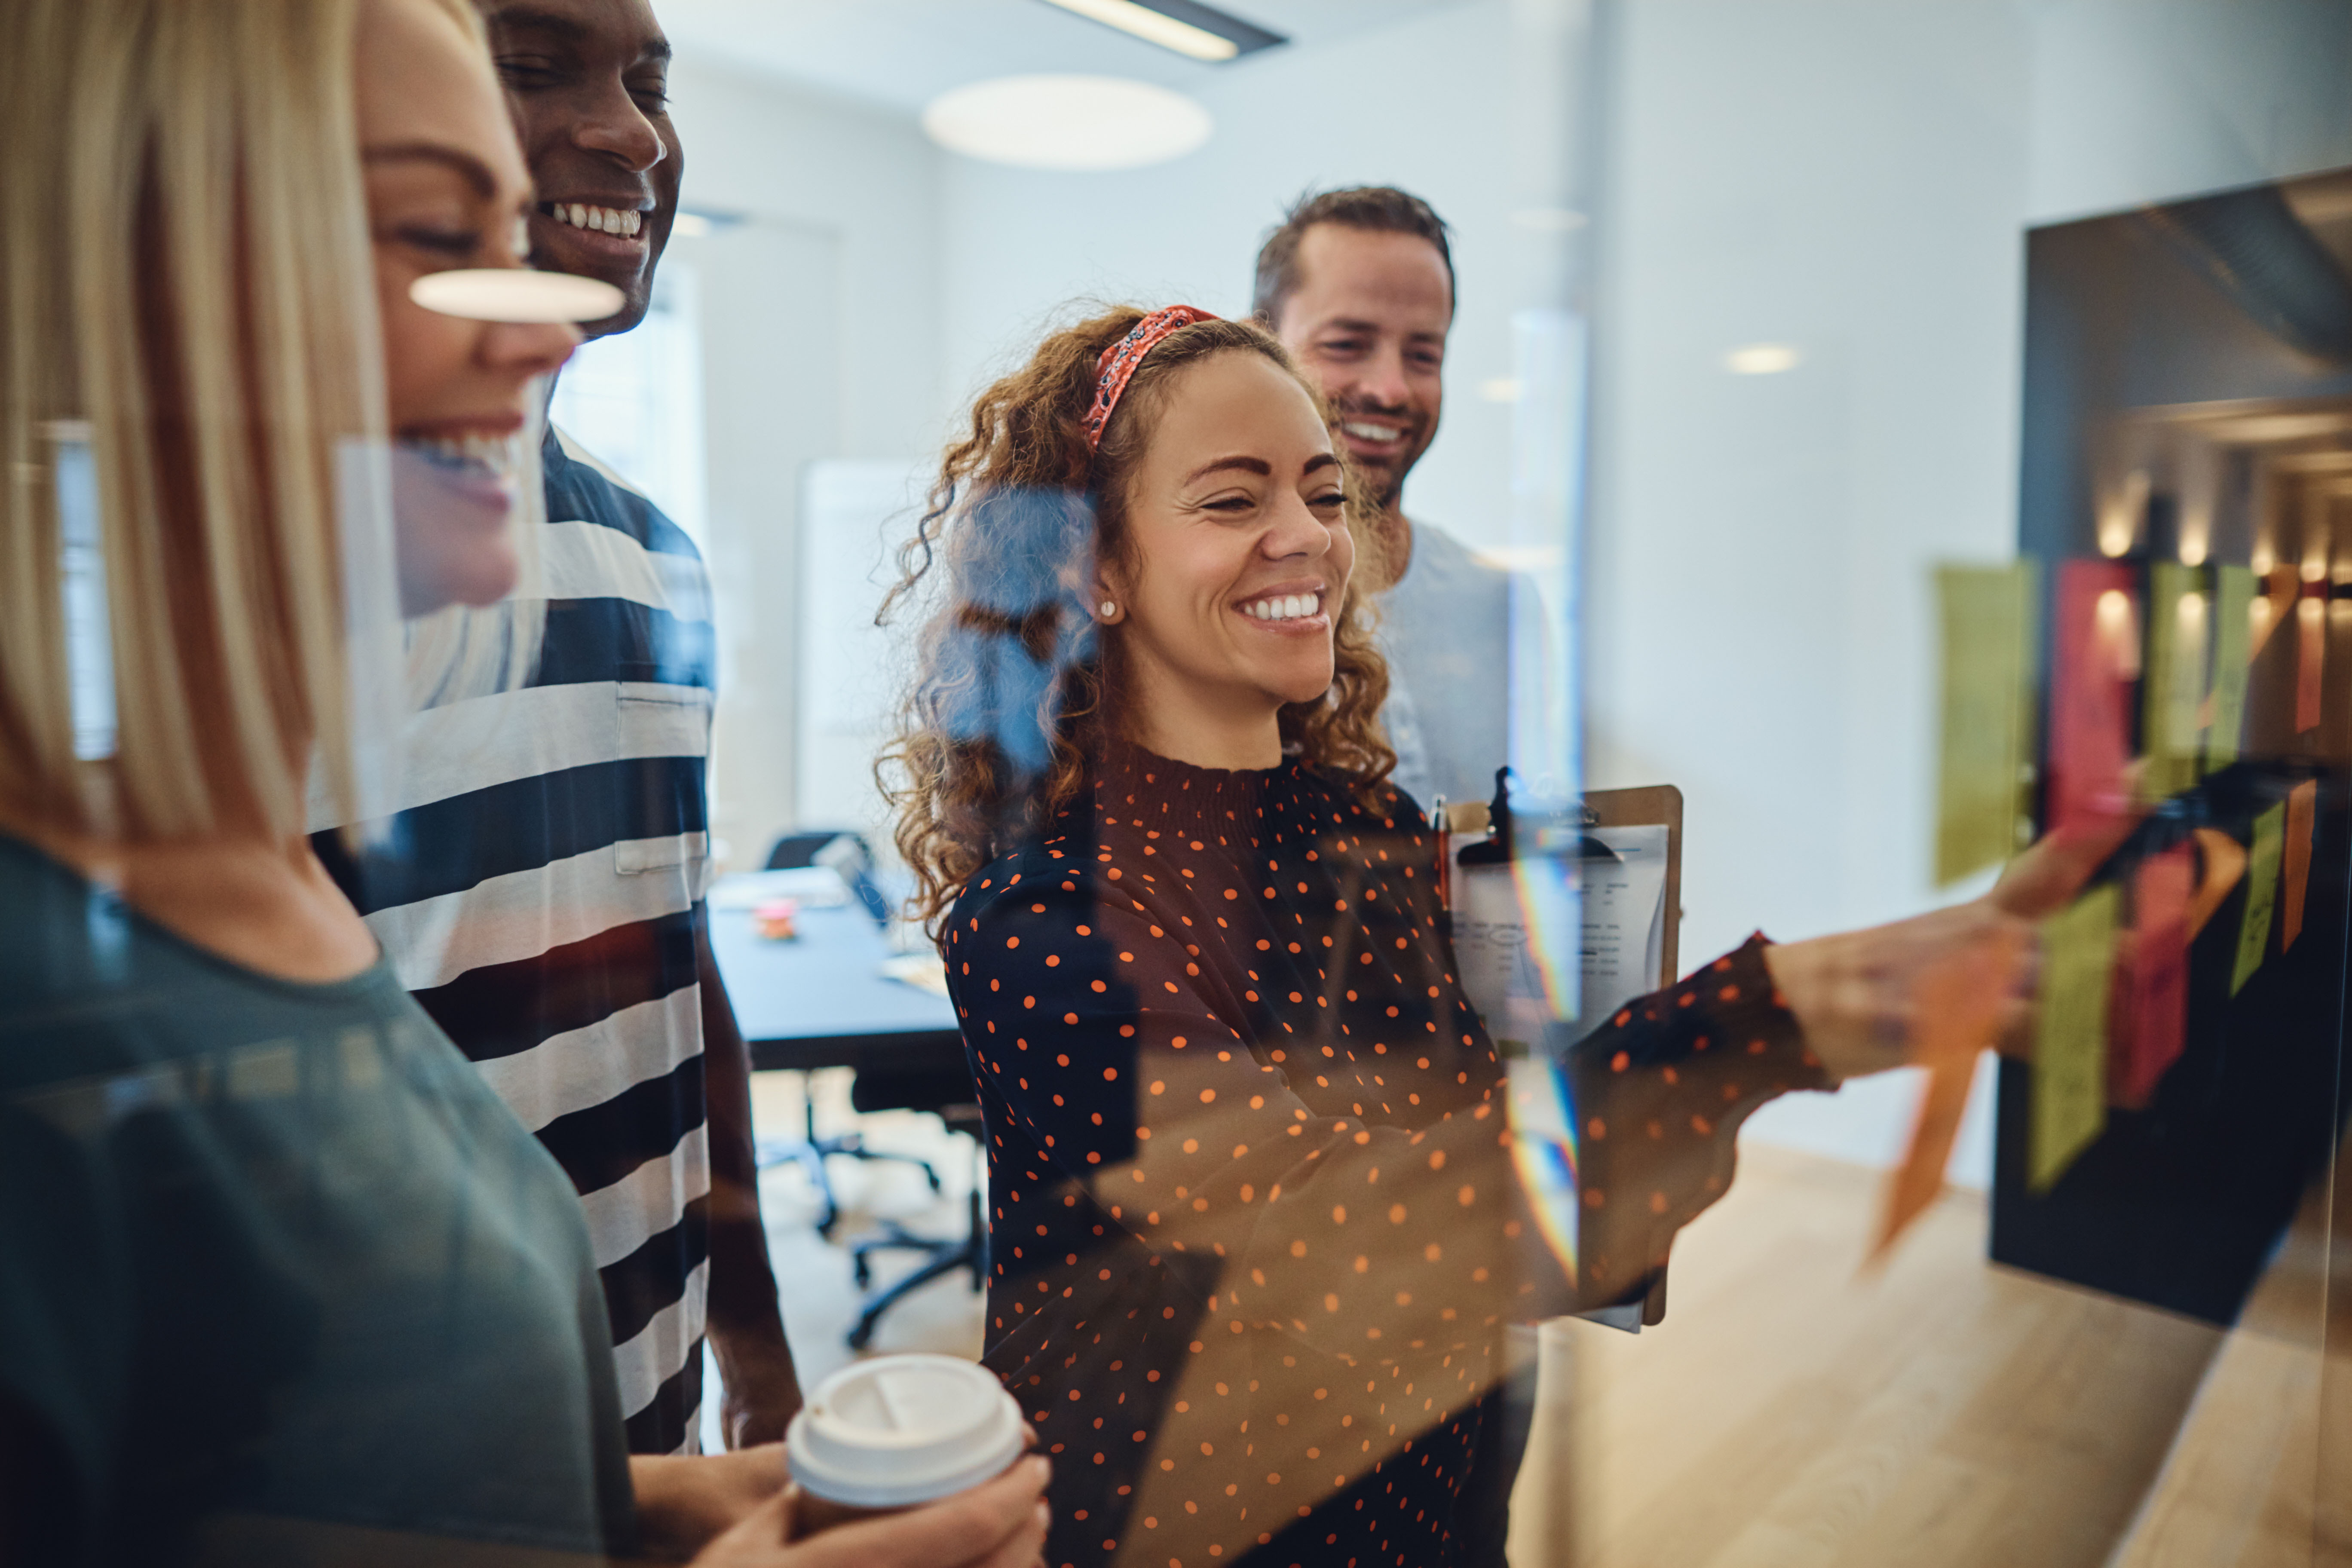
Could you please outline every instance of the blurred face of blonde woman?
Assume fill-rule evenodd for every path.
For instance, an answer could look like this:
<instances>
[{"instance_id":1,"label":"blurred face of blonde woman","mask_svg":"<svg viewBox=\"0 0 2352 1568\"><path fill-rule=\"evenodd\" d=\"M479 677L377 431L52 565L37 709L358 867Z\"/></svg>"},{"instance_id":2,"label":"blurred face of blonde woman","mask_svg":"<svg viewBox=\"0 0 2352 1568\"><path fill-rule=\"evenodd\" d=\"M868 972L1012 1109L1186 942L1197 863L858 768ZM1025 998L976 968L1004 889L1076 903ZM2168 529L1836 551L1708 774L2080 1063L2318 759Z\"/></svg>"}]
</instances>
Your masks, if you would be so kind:
<instances>
[{"instance_id":1,"label":"blurred face of blonde woman","mask_svg":"<svg viewBox=\"0 0 2352 1568\"><path fill-rule=\"evenodd\" d=\"M1277 713L1284 704L1312 700L1329 688L1334 673L1333 629L1355 562L1339 464L1324 421L1307 393L1285 371L1256 353L1228 351L1183 369L1162 388L1150 447L1131 479L1127 507L1133 566L1105 574L1101 596L1115 605L1132 685L1128 700L1142 742L1163 754L1209 766L1265 767L1279 763Z\"/></svg>"},{"instance_id":2,"label":"blurred face of blonde woman","mask_svg":"<svg viewBox=\"0 0 2352 1568\"><path fill-rule=\"evenodd\" d=\"M532 187L489 64L457 20L430 0L362 0L357 54L357 100L393 433L400 449L394 479L403 609L414 616L450 604L488 605L513 589L518 569L510 523L534 379L559 368L580 339L570 326L488 323L440 315L412 302L409 289L420 276L456 268L520 268Z\"/></svg>"}]
</instances>

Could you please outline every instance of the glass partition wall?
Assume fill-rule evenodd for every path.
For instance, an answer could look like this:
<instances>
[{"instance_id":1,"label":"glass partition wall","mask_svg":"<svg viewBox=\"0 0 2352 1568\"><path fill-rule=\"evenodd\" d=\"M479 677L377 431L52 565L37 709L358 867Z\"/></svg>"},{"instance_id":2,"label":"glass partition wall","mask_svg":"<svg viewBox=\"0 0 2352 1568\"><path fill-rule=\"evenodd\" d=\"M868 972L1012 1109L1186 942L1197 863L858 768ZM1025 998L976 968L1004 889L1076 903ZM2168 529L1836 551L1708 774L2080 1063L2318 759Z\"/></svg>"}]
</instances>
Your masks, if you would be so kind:
<instances>
[{"instance_id":1,"label":"glass partition wall","mask_svg":"<svg viewBox=\"0 0 2352 1568\"><path fill-rule=\"evenodd\" d=\"M1889 17L1832 7L1529 4L1251 12L1281 42L1188 65L1111 35L1067 33L1028 68L1119 66L1206 107L1207 141L1144 172L1058 171L957 151L940 164L938 406L958 434L969 398L1089 300L1247 311L1256 247L1301 194L1378 184L1421 195L1448 222L1453 294L1441 419L1398 493L1416 546L1391 617L1387 731L1423 814L1445 801L1447 940L1467 997L1507 1066L1528 1233L1571 1271L1609 1241L1590 1215L1618 1120L1558 1065L1643 994L1734 950L1750 929L1791 940L1868 925L1983 891L1999 859L2065 819L2086 745L2141 758L2149 821L2066 908L2109 919L2107 956L2042 933L2041 1003L2057 1019L1930 1112L1916 1071L1771 1099L1703 1204L1667 1199L1670 1266L1496 1340L1479 1425L1524 1459L1508 1528L1519 1563L1738 1562L1801 1542L1823 1561L2191 1561L2219 1530L2243 1561L2305 1561L2326 1547L2320 1309L2340 1026L2340 879L2325 753L2279 703L2327 703L2326 678L2278 675L2327 615L2310 587L2272 603L2326 484L2326 385L2253 386L2205 331L2274 344L2283 304L2249 301L2185 223L2068 221L2352 158L2322 60L2343 58L2341 16L2179 5L2161 37L2092 4L1993 16L1959 5ZM1146 1472L1237 1384L1210 1373L1205 1401L1180 1382L1108 1496L1099 1552L1140 1562L1224 1545ZM1412 577L1448 539L1508 590L1431 640L1413 621ZM2272 945L2236 990L2247 895L2215 889L2208 855L2267 864L2260 820L2276 804L2279 848ZM1937 851L1971 825L1953 791L1983 723L2010 772L1991 856ZM1939 1194L1877 1256L1895 1175L1937 1114L1958 1123ZM851 34L813 24L756 63L775 77L879 92L846 62ZM935 68L939 41L893 37L903 111L989 71ZM1199 1253L1202 1321L1256 1278L1211 1229L1156 1254ZM1507 740L1437 790L1428 762L1487 703L1507 713ZM2249 130L2231 96L2245 72L2282 82L2297 115ZM2074 662L2105 648L2109 731L2084 739ZM1989 574L2026 597L1986 625L1958 595ZM1413 1432L1382 1413L1367 1455L1385 1485ZM1621 1123L1646 1141L1718 1119L1681 1106ZM1414 1297L1407 1253L1367 1247L1353 1261ZM2100 1079L2066 1134L2046 1076ZM1354 1505L1355 1468L1339 1465L1303 1506ZM2093 395L2155 362L2182 390ZM2110 258L2070 261L2075 231L2131 236ZM732 174L704 188L712 210L755 210ZM1250 1145L1223 1113L1178 1144ZM2216 1498L2210 1453L2260 1452ZM2179 296L2142 297L2122 279L2169 266ZM1969 710L1968 666L1993 667L1997 704ZM2193 942L2163 910L2185 860ZM2175 979L2143 950L2188 940ZM2324 238L2322 195L2286 201ZM2115 994L2086 1021L2087 972ZM1240 1422L1298 1423L1276 1400ZM2154 136L2169 100L2204 105Z\"/></svg>"},{"instance_id":2,"label":"glass partition wall","mask_svg":"<svg viewBox=\"0 0 2352 1568\"><path fill-rule=\"evenodd\" d=\"M646 285L499 447L365 428L322 468L354 759L314 770L314 851L381 951L383 1018L310 1025L228 1016L189 1060L51 1071L82 1012L0 1005L5 1143L163 1194L100 1252L196 1268L171 1196L194 1182L243 1248L205 1288L265 1390L222 1389L263 1481L201 1477L187 1529L366 1528L372 1552L444 1531L414 1500L344 1496L322 1430L473 1379L475 1452L417 1480L465 1490L557 1405L579 1417L547 1485L613 1557L671 1552L658 1468L621 1504L618 1457L749 1447L772 1487L785 1418L863 1357L928 1352L985 1366L1054 1469L1044 1561L1059 1564L2307 1564L2352 1563L2344 1226L2352 562L2352 0L806 0L483 5L518 118L575 12L661 26L659 89L631 85L643 208L594 205L544 166L523 234L546 271L627 252ZM69 747L103 797L156 711L133 500L131 416L53 400L15 453L14 560L53 553ZM61 982L172 998L123 955L215 972L134 918L138 883L104 855L79 882L39 870ZM449 604L410 591L415 551L512 525L511 589ZM0 1362L0 1452L79 1417L19 1361ZM32 1184L15 1188L0 1310L34 1299ZM487 1561L517 1538L459 1529Z\"/></svg>"}]
</instances>

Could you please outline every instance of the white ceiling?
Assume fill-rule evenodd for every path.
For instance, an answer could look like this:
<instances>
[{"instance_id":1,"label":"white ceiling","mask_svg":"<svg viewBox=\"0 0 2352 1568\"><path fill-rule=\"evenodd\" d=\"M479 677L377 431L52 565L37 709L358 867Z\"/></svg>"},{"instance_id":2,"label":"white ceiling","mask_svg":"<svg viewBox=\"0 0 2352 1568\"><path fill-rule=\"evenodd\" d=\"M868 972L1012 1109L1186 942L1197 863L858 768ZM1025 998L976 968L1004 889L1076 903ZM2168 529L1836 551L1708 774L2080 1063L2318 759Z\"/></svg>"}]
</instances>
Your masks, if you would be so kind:
<instances>
[{"instance_id":1,"label":"white ceiling","mask_svg":"<svg viewBox=\"0 0 2352 1568\"><path fill-rule=\"evenodd\" d=\"M1292 42L1223 66L1194 62L1038 0L655 0L657 13L681 56L696 63L775 78L910 114L950 88L992 77L1032 72L1076 72L1134 77L1186 91L1247 76L1254 64L1467 3L1464 0L1217 0L1219 8L1289 37Z\"/></svg>"}]
</instances>

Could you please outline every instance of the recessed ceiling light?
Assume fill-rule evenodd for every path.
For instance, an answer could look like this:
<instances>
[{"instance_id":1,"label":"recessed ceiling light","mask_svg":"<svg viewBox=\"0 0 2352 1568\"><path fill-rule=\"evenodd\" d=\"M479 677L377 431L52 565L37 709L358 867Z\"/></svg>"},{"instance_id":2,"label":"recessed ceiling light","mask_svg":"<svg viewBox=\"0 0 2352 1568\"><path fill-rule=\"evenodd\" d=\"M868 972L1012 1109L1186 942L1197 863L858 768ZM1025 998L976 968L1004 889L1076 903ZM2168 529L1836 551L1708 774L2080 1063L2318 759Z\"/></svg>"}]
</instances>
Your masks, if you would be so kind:
<instances>
[{"instance_id":1,"label":"recessed ceiling light","mask_svg":"<svg viewBox=\"0 0 2352 1568\"><path fill-rule=\"evenodd\" d=\"M1069 75L1037 75L995 79L954 89L935 100L922 113L922 127L936 142L952 152L990 162L1035 168L1068 171L1101 171L1134 168L1166 162L1192 152L1208 141L1214 124L1204 107L1180 92L1129 79Z\"/></svg>"},{"instance_id":2,"label":"recessed ceiling light","mask_svg":"<svg viewBox=\"0 0 2352 1568\"><path fill-rule=\"evenodd\" d=\"M1583 227L1588 220L1583 213L1565 207L1547 206L1518 209L1511 214L1510 221L1517 226L1540 233L1568 233Z\"/></svg>"},{"instance_id":3,"label":"recessed ceiling light","mask_svg":"<svg viewBox=\"0 0 2352 1568\"><path fill-rule=\"evenodd\" d=\"M1748 345L1732 351L1725 356L1726 368L1734 374L1748 375L1759 375L1780 374L1795 368L1801 359L1799 351L1791 345L1768 342Z\"/></svg>"},{"instance_id":4,"label":"recessed ceiling light","mask_svg":"<svg viewBox=\"0 0 2352 1568\"><path fill-rule=\"evenodd\" d=\"M1223 63L1287 41L1284 37L1193 0L1046 0L1050 4L1202 62Z\"/></svg>"}]
</instances>

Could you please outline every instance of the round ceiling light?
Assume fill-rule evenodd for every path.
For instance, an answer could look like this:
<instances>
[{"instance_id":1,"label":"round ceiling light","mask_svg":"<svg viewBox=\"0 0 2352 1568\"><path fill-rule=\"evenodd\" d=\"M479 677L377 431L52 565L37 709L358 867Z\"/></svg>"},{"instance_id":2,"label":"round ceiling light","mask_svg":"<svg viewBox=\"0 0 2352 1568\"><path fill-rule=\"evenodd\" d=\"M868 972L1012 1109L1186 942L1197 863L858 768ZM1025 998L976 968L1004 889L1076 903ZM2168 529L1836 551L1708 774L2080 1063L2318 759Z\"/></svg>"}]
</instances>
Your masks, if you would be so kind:
<instances>
[{"instance_id":1,"label":"round ceiling light","mask_svg":"<svg viewBox=\"0 0 2352 1568\"><path fill-rule=\"evenodd\" d=\"M1141 167L1180 158L1207 142L1214 125L1203 106L1180 92L1129 79L1076 75L1028 75L991 79L953 89L935 100L921 115L924 130L940 146L977 159L1024 167L1066 171L1102 171Z\"/></svg>"}]
</instances>

